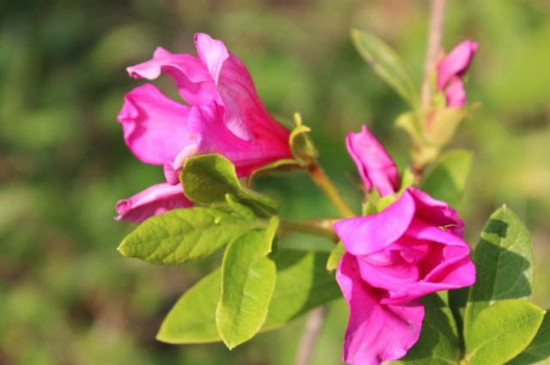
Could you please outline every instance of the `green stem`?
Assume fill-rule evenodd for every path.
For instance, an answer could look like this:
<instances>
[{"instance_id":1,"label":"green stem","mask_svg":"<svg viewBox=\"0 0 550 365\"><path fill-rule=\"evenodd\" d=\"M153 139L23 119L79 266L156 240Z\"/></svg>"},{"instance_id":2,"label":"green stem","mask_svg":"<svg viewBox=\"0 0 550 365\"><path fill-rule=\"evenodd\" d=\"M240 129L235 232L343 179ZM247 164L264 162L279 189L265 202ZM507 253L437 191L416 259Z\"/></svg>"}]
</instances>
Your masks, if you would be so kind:
<instances>
[{"instance_id":1,"label":"green stem","mask_svg":"<svg viewBox=\"0 0 550 365\"><path fill-rule=\"evenodd\" d=\"M280 224L280 228L283 233L292 233L290 232L310 234L327 238L333 242L338 242L338 239L332 227L332 223L328 220L324 220L318 221L312 220L300 222L294 221L285 220L281 220Z\"/></svg>"},{"instance_id":2,"label":"green stem","mask_svg":"<svg viewBox=\"0 0 550 365\"><path fill-rule=\"evenodd\" d=\"M338 210L342 216L348 218L356 216L354 212L347 204L343 199L334 185L330 179L318 164L317 162L312 162L308 167L308 171L311 177L315 182L332 202Z\"/></svg>"}]
</instances>

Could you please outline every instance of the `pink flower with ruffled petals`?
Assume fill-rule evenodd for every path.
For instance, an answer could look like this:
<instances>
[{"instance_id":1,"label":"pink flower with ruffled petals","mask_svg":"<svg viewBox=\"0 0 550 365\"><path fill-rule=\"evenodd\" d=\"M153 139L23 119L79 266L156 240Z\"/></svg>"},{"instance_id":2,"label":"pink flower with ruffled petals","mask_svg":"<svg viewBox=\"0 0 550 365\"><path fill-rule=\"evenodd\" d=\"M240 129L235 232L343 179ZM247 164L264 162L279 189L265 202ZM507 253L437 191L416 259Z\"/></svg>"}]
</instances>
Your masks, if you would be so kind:
<instances>
[{"instance_id":1,"label":"pink flower with ruffled petals","mask_svg":"<svg viewBox=\"0 0 550 365\"><path fill-rule=\"evenodd\" d=\"M140 86L127 94L118 118L123 127L125 141L133 153L143 162L164 166L167 181L172 184L178 183L178 174L185 159L193 155L208 153L219 153L230 159L235 165L239 176L246 176L259 167L280 159L293 158L288 143L289 131L269 115L258 96L251 77L243 63L226 49L224 43L206 34L201 33L194 35L198 57L187 54L173 54L161 48L156 49L152 60L127 68L133 78L157 79L163 73L173 77L182 100L190 105L172 100L151 84Z\"/></svg>"},{"instance_id":2,"label":"pink flower with ruffled petals","mask_svg":"<svg viewBox=\"0 0 550 365\"><path fill-rule=\"evenodd\" d=\"M377 189L381 196L393 194L399 189L400 180L397 167L392 159L384 148L364 124L360 133L349 132L346 138L346 144L348 152L355 163L364 185L365 191L371 191L373 187Z\"/></svg>"},{"instance_id":3,"label":"pink flower with ruffled petals","mask_svg":"<svg viewBox=\"0 0 550 365\"><path fill-rule=\"evenodd\" d=\"M445 57L441 60L437 67L437 89L444 92L447 106L457 108L463 107L466 101L466 95L462 79L463 76L469 67L474 56L478 48L478 43L470 40L465 40L457 46Z\"/></svg>"},{"instance_id":4,"label":"pink flower with ruffled petals","mask_svg":"<svg viewBox=\"0 0 550 365\"><path fill-rule=\"evenodd\" d=\"M419 298L438 291L456 289L472 285L475 280L475 268L469 256L470 248L462 237L463 225L456 212L446 204L415 188L408 188L399 199L378 214L342 220L335 223L334 228L347 250L340 262L336 277L350 309L350 317L345 337L344 352L344 361L353 364L379 364L384 361L399 359L416 343L420 334L424 310Z\"/></svg>"},{"instance_id":5,"label":"pink flower with ruffled petals","mask_svg":"<svg viewBox=\"0 0 550 365\"><path fill-rule=\"evenodd\" d=\"M141 192L134 195L129 198L121 200L116 204L116 210L118 215L115 219L135 222L139 223L154 215L160 214L173 209L190 207L194 204L183 195L182 185L172 185L165 183L162 183L153 185Z\"/></svg>"},{"instance_id":6,"label":"pink flower with ruffled petals","mask_svg":"<svg viewBox=\"0 0 550 365\"><path fill-rule=\"evenodd\" d=\"M118 219L140 221L150 216L178 207L187 207L191 204L182 194L178 176L186 158L197 154L214 153L222 154L233 162L239 176L248 176L257 168L280 159L292 158L288 141L290 132L269 115L256 92L252 79L243 63L226 49L224 43L205 34L200 33L195 35L195 44L198 57L187 54L174 54L160 48L155 51L152 60L127 68L131 77L153 80L164 74L169 75L175 82L182 101L175 101L166 96L156 87L148 83L134 89L125 95L123 106L118 115L118 120L122 124L124 139L131 151L143 162L163 166L167 182L175 187L170 188L164 184L159 184L117 204ZM162 187L162 194L149 194L153 192L159 192Z\"/></svg>"}]
</instances>

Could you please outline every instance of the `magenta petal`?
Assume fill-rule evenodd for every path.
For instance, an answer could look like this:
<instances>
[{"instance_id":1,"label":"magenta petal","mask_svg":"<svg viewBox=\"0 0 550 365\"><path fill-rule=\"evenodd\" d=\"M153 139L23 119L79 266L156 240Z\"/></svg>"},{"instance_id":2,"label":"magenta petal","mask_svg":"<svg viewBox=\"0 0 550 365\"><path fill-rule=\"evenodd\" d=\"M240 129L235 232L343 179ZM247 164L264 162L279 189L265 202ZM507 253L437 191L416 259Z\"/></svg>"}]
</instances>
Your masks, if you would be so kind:
<instances>
[{"instance_id":1,"label":"magenta petal","mask_svg":"<svg viewBox=\"0 0 550 365\"><path fill-rule=\"evenodd\" d=\"M425 222L430 222L431 225L444 227L456 235L463 237L464 223L459 217L457 211L449 206L446 202L435 199L428 194L416 188L408 188L407 190L415 200L416 210L416 217Z\"/></svg>"},{"instance_id":2,"label":"magenta petal","mask_svg":"<svg viewBox=\"0 0 550 365\"><path fill-rule=\"evenodd\" d=\"M134 89L125 95L123 106L118 116L118 120L122 124L125 142L133 153L143 162L160 165L172 162L179 152L188 145L198 143L198 136L190 133L188 126L188 117L190 108L173 101L165 96L153 85L147 84Z\"/></svg>"},{"instance_id":3,"label":"magenta petal","mask_svg":"<svg viewBox=\"0 0 550 365\"><path fill-rule=\"evenodd\" d=\"M116 205L116 210L119 215L115 218L119 220L138 222L138 223L152 216L157 215L176 208L190 207L194 204L183 195L182 185L172 185L165 183L156 184L126 199L120 200Z\"/></svg>"},{"instance_id":4,"label":"magenta petal","mask_svg":"<svg viewBox=\"0 0 550 365\"><path fill-rule=\"evenodd\" d=\"M415 204L413 199L409 192L405 191L401 197L395 202L376 215L346 219L338 221L333 225L337 234L342 241L346 250L352 254L361 256L371 254L382 250L398 239L404 234L412 220L415 213Z\"/></svg>"},{"instance_id":5,"label":"magenta petal","mask_svg":"<svg viewBox=\"0 0 550 365\"><path fill-rule=\"evenodd\" d=\"M478 43L470 40L465 40L453 49L439 64L437 70L438 77L437 78L437 89L442 90L447 83L454 77L462 77L467 70L478 48Z\"/></svg>"},{"instance_id":6,"label":"magenta petal","mask_svg":"<svg viewBox=\"0 0 550 365\"><path fill-rule=\"evenodd\" d=\"M291 156L287 140L287 138L280 140L275 137L269 136L252 140L246 140L238 137L233 134L224 123L224 114L226 111L216 103L212 103L211 105L196 107L190 116L190 120L198 122L193 122L192 129L201 135L200 153L220 153L232 161L235 166L239 176L248 176L252 171L261 166L280 159L289 158Z\"/></svg>"},{"instance_id":7,"label":"magenta petal","mask_svg":"<svg viewBox=\"0 0 550 365\"><path fill-rule=\"evenodd\" d=\"M466 101L466 94L463 83L461 79L455 76L448 84L444 89L445 96L446 100L447 107L457 108L461 108L465 105Z\"/></svg>"},{"instance_id":8,"label":"magenta petal","mask_svg":"<svg viewBox=\"0 0 550 365\"><path fill-rule=\"evenodd\" d=\"M348 325L345 335L343 360L348 363L359 365L378 365L387 360L395 360L403 357L419 338L425 310L419 301L414 301L401 305L390 305L382 304L383 293L369 286L361 280L356 262L353 256L346 253L343 257L337 270L336 279L348 304L350 313Z\"/></svg>"},{"instance_id":9,"label":"magenta petal","mask_svg":"<svg viewBox=\"0 0 550 365\"><path fill-rule=\"evenodd\" d=\"M260 139L266 138L271 139L280 144L288 144L289 133L285 128L269 115L258 95L251 76L244 64L234 55L229 53L221 41L213 39L205 34L196 34L196 40L197 54L206 65L210 72L212 79L216 80L217 90L221 99L221 103L225 110L224 118L227 128L238 137L245 140Z\"/></svg>"},{"instance_id":10,"label":"magenta petal","mask_svg":"<svg viewBox=\"0 0 550 365\"><path fill-rule=\"evenodd\" d=\"M183 99L193 105L201 104L205 104L218 99L218 93L213 79L206 66L198 58L188 54L173 54L166 50L159 47L155 52L152 60L133 66L126 68L131 77L153 80L157 78L163 73L170 75L174 80Z\"/></svg>"},{"instance_id":11,"label":"magenta petal","mask_svg":"<svg viewBox=\"0 0 550 365\"><path fill-rule=\"evenodd\" d=\"M361 177L366 191L370 191L374 186L382 196L393 194L399 189L399 174L395 163L384 148L372 134L367 127L363 125L360 133L348 133L346 140L347 150L354 161Z\"/></svg>"},{"instance_id":12,"label":"magenta petal","mask_svg":"<svg viewBox=\"0 0 550 365\"><path fill-rule=\"evenodd\" d=\"M217 85L220 73L223 65L230 55L226 47L222 41L214 39L207 34L203 33L197 33L195 36L195 46L200 59L207 67L216 85Z\"/></svg>"}]
</instances>

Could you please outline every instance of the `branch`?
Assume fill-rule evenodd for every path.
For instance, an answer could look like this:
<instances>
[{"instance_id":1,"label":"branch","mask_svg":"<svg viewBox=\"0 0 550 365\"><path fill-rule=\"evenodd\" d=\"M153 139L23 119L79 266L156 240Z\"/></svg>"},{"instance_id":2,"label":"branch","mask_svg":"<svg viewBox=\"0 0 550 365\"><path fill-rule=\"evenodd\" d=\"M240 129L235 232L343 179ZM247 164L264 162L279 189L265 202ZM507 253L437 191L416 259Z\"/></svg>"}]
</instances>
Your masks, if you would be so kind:
<instances>
[{"instance_id":1,"label":"branch","mask_svg":"<svg viewBox=\"0 0 550 365\"><path fill-rule=\"evenodd\" d=\"M311 362L313 353L327 310L324 305L313 310L309 316L300 343L295 361L295 365L309 365Z\"/></svg>"},{"instance_id":2,"label":"branch","mask_svg":"<svg viewBox=\"0 0 550 365\"><path fill-rule=\"evenodd\" d=\"M446 0L432 0L428 38L428 45L426 53L424 72L424 76L421 94L421 100L423 109L426 110L429 108L432 90L431 83L433 72L435 70L439 54L443 34L444 22L444 13Z\"/></svg>"}]
</instances>

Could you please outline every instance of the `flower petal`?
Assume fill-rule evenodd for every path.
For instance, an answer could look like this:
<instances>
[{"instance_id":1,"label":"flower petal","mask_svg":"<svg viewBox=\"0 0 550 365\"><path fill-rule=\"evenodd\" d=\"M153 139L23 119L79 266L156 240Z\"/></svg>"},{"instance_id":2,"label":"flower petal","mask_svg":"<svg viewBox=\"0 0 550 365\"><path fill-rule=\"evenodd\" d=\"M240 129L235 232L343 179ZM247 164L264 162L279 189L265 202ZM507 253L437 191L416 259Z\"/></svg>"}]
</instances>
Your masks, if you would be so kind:
<instances>
[{"instance_id":1,"label":"flower petal","mask_svg":"<svg viewBox=\"0 0 550 365\"><path fill-rule=\"evenodd\" d=\"M190 108L186 106L173 101L165 96L154 85L146 84L134 89L125 95L123 106L118 116L118 120L122 124L125 142L133 153L142 161L147 163L161 165L172 162L179 152L186 146L198 143L198 136L190 133L188 126L188 119Z\"/></svg>"},{"instance_id":2,"label":"flower petal","mask_svg":"<svg viewBox=\"0 0 550 365\"><path fill-rule=\"evenodd\" d=\"M262 139L273 139L280 144L288 144L289 132L285 128L269 115L258 95L251 76L243 63L234 55L228 52L223 42L216 40L205 34L197 34L195 37L197 53L210 72L212 79L216 80L217 90L221 98L221 103L225 109L224 120L225 124L230 131L238 137L245 140Z\"/></svg>"},{"instance_id":3,"label":"flower petal","mask_svg":"<svg viewBox=\"0 0 550 365\"><path fill-rule=\"evenodd\" d=\"M466 101L466 94L463 83L461 79L455 76L447 85L444 90L446 101L446 106L454 108L461 108L465 105Z\"/></svg>"},{"instance_id":4,"label":"flower petal","mask_svg":"<svg viewBox=\"0 0 550 365\"><path fill-rule=\"evenodd\" d=\"M183 99L193 105L201 104L205 104L218 99L218 93L213 79L209 71L202 61L196 57L188 54L174 54L160 47L154 53L153 59L134 66L128 67L127 70L131 77L136 78L144 78L149 80L153 80L157 78L163 73L170 75L176 83L179 92Z\"/></svg>"},{"instance_id":5,"label":"flower petal","mask_svg":"<svg viewBox=\"0 0 550 365\"><path fill-rule=\"evenodd\" d=\"M360 256L372 254L382 250L398 239L404 234L412 220L415 213L415 206L413 198L407 190L399 199L379 213L371 216L359 217L341 220L335 223L334 226L336 233L343 242L345 249L351 254Z\"/></svg>"},{"instance_id":6,"label":"flower petal","mask_svg":"<svg viewBox=\"0 0 550 365\"><path fill-rule=\"evenodd\" d=\"M248 140L244 140L233 134L225 124L224 108L216 103L212 103L211 105L196 107L190 116L190 120L201 122L193 122L192 127L193 131L201 135L200 153L220 153L232 161L235 166L239 176L248 176L252 171L261 166L280 159L291 158L291 153L288 144L287 139L279 140L275 136Z\"/></svg>"},{"instance_id":7,"label":"flower petal","mask_svg":"<svg viewBox=\"0 0 550 365\"><path fill-rule=\"evenodd\" d=\"M459 217L457 211L449 206L446 202L435 199L428 194L416 188L408 188L407 190L414 199L416 207L416 213L415 218L419 219L425 222L429 222L430 225L444 227L452 233L461 237L463 236L464 222Z\"/></svg>"},{"instance_id":8,"label":"flower petal","mask_svg":"<svg viewBox=\"0 0 550 365\"><path fill-rule=\"evenodd\" d=\"M136 222L141 222L152 216L157 215L176 208L190 207L194 204L183 195L182 185L172 185L165 183L152 185L152 186L126 199L120 200L116 205L116 210L118 215L115 219Z\"/></svg>"},{"instance_id":9,"label":"flower petal","mask_svg":"<svg viewBox=\"0 0 550 365\"><path fill-rule=\"evenodd\" d=\"M366 191L370 191L374 186L382 196L393 194L399 189L399 175L397 167L392 159L384 148L372 134L367 127L363 125L360 133L348 133L346 140L347 150L354 161L361 177Z\"/></svg>"},{"instance_id":10,"label":"flower petal","mask_svg":"<svg viewBox=\"0 0 550 365\"><path fill-rule=\"evenodd\" d=\"M358 267L354 257L347 253L343 257L337 270L336 279L347 302L350 311L349 320L345 335L343 360L348 363L360 365L378 365L387 360L395 360L403 357L419 338L425 310L419 301L414 301L401 305L387 305L381 303L384 293L369 286L361 280Z\"/></svg>"},{"instance_id":11,"label":"flower petal","mask_svg":"<svg viewBox=\"0 0 550 365\"><path fill-rule=\"evenodd\" d=\"M454 77L462 77L467 70L478 48L478 43L470 40L465 40L457 46L438 64L437 71L437 88L442 91L446 84Z\"/></svg>"},{"instance_id":12,"label":"flower petal","mask_svg":"<svg viewBox=\"0 0 550 365\"><path fill-rule=\"evenodd\" d=\"M230 55L226 47L222 41L214 39L207 34L203 33L198 33L194 35L196 49L200 60L206 65L216 85L218 84L219 75L222 67L225 62L230 56Z\"/></svg>"}]
</instances>

